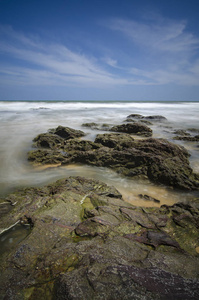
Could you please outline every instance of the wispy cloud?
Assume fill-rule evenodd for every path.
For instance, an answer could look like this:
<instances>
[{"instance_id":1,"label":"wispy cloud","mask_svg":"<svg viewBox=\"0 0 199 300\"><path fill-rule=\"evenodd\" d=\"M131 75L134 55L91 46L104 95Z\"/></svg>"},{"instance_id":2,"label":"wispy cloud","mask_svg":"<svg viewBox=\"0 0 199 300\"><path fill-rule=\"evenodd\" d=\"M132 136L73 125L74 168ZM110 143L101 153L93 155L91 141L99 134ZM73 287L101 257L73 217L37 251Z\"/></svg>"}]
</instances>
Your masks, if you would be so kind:
<instances>
[{"instance_id":1,"label":"wispy cloud","mask_svg":"<svg viewBox=\"0 0 199 300\"><path fill-rule=\"evenodd\" d=\"M138 64L133 66L129 66L129 72L132 76L142 78L145 82L145 84L165 84L172 83L180 85L199 85L198 63L199 49L199 38L187 31L187 25L186 21L175 21L159 16L155 18L151 18L147 20L137 21L117 18L109 20L107 24L108 28L119 33L124 39L128 39L133 55L136 55Z\"/></svg>"},{"instance_id":2,"label":"wispy cloud","mask_svg":"<svg viewBox=\"0 0 199 300\"><path fill-rule=\"evenodd\" d=\"M45 43L37 40L31 39L17 32L15 33L11 27L1 27L1 34L5 36L0 43L1 52L13 58L19 60L12 64L2 64L1 69L1 74L4 74L8 81L8 76L13 77L12 80L16 77L16 82L23 84L43 84L66 85L73 83L77 85L88 84L98 85L117 84L124 84L125 80L110 73L100 66L96 58L92 57L88 57L85 55L80 53L76 53L72 51L64 45L49 43ZM19 61L25 61L30 67L23 67L23 64L19 65Z\"/></svg>"},{"instance_id":3,"label":"wispy cloud","mask_svg":"<svg viewBox=\"0 0 199 300\"><path fill-rule=\"evenodd\" d=\"M112 19L105 25L111 30L110 35L114 30L118 35L118 49L122 43L120 39L128 39L133 54L135 58L134 63L124 62L122 55L126 49L120 48L120 56L117 57L118 52L114 48L108 49L97 56L94 51L92 57L82 48L81 52L72 51L69 45L55 43L51 41L41 40L38 36L28 35L15 31L12 27L6 26L0 26L0 53L2 57L0 61L0 79L2 84L31 85L37 86L40 85L92 87L103 87L133 85L163 85L171 83L182 85L199 85L199 59L198 55L199 43L199 39L192 34L186 31L186 21L173 21L164 19L160 17L146 21L139 21L120 19Z\"/></svg>"},{"instance_id":4,"label":"wispy cloud","mask_svg":"<svg viewBox=\"0 0 199 300\"><path fill-rule=\"evenodd\" d=\"M117 60L111 58L106 56L106 57L103 58L103 61L108 65L112 67L117 67Z\"/></svg>"},{"instance_id":5,"label":"wispy cloud","mask_svg":"<svg viewBox=\"0 0 199 300\"><path fill-rule=\"evenodd\" d=\"M119 31L129 38L133 43L138 45L142 47L148 47L148 49L155 49L155 51L172 52L176 52L177 53L181 52L185 53L187 51L189 52L199 48L199 38L197 38L191 33L186 32L186 21L179 21L179 22L166 19L160 17L146 22L144 22L121 19L112 19L108 25L110 29L114 30Z\"/></svg>"}]
</instances>

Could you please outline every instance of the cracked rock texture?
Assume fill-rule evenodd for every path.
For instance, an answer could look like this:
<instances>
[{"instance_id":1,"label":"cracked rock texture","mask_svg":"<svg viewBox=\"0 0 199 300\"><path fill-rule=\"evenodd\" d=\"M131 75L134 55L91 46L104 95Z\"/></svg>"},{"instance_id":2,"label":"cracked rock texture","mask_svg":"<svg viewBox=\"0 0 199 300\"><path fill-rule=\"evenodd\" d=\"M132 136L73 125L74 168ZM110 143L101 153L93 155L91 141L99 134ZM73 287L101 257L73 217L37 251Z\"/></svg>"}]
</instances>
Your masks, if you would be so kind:
<instances>
[{"instance_id":1,"label":"cracked rock texture","mask_svg":"<svg viewBox=\"0 0 199 300\"><path fill-rule=\"evenodd\" d=\"M19 220L23 224L28 222L31 226L30 234L8 252L4 253L1 258L1 264L0 299L86 299L141 299L180 299L199 299L199 255L197 251L199 244L199 236L198 232L199 218L198 201L186 204L178 203L172 206L163 206L159 208L145 208L137 207L123 201L122 196L114 187L108 186L102 182L81 177L70 177L41 188L30 188L22 189L1 200L12 207L1 212L0 227L7 228Z\"/></svg>"}]
</instances>

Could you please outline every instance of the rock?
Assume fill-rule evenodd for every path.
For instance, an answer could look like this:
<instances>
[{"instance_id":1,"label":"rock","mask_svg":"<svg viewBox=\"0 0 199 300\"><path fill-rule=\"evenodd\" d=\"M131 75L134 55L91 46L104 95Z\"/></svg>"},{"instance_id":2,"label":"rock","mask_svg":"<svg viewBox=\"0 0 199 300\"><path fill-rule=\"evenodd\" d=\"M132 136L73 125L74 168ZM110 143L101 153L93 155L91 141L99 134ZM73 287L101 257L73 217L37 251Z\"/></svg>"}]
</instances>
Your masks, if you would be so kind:
<instances>
[{"instance_id":1,"label":"rock","mask_svg":"<svg viewBox=\"0 0 199 300\"><path fill-rule=\"evenodd\" d=\"M83 123L82 126L85 127L92 128L93 129L97 129L99 126L97 123L93 122L89 123Z\"/></svg>"},{"instance_id":2,"label":"rock","mask_svg":"<svg viewBox=\"0 0 199 300\"><path fill-rule=\"evenodd\" d=\"M139 114L131 114L127 116L127 119L142 119L145 117L143 115Z\"/></svg>"},{"instance_id":3,"label":"rock","mask_svg":"<svg viewBox=\"0 0 199 300\"><path fill-rule=\"evenodd\" d=\"M88 141L75 138L64 141L64 146L62 143L54 144L54 135L52 142L47 143L52 149L41 149L30 151L27 158L34 163L41 164L58 164L81 163L103 167L109 167L121 174L131 177L147 178L154 182L186 190L193 190L199 188L199 176L193 173L188 160L189 155L186 149L163 139L155 139L151 138L142 140L135 140L127 133L108 133L102 134L96 136L95 142ZM125 127L127 124L122 128L131 128L131 126ZM40 137L36 141L40 141ZM40 142L38 146L42 146Z\"/></svg>"},{"instance_id":4,"label":"rock","mask_svg":"<svg viewBox=\"0 0 199 300\"><path fill-rule=\"evenodd\" d=\"M116 132L122 132L130 134L134 134L148 137L151 136L152 136L152 130L148 127L147 126L140 123L126 123L128 124L116 125L118 126L114 126L109 130Z\"/></svg>"},{"instance_id":5,"label":"rock","mask_svg":"<svg viewBox=\"0 0 199 300\"><path fill-rule=\"evenodd\" d=\"M197 128L188 128L188 131L192 132L197 133L199 134L199 129Z\"/></svg>"},{"instance_id":6,"label":"rock","mask_svg":"<svg viewBox=\"0 0 199 300\"><path fill-rule=\"evenodd\" d=\"M59 126L55 129L51 129L50 132L51 133L52 133L59 136L60 137L66 140L73 138L75 138L85 136L85 133L84 132L80 130L76 130L68 127Z\"/></svg>"},{"instance_id":7,"label":"rock","mask_svg":"<svg viewBox=\"0 0 199 300\"><path fill-rule=\"evenodd\" d=\"M85 133L79 130L77 130L67 127L59 126L55 129L53 129L49 130L49 133L44 133L40 134L36 137L33 139L34 145L34 147L52 149L59 149L64 148L65 140L68 140L84 136L86 134Z\"/></svg>"},{"instance_id":8,"label":"rock","mask_svg":"<svg viewBox=\"0 0 199 300\"><path fill-rule=\"evenodd\" d=\"M70 163L70 159L67 159L67 154L63 151L59 150L55 150L51 151L44 149L38 149L40 150L35 150L29 151L28 156L28 160L37 164L57 164L66 163Z\"/></svg>"},{"instance_id":9,"label":"rock","mask_svg":"<svg viewBox=\"0 0 199 300\"><path fill-rule=\"evenodd\" d=\"M78 177L70 177L40 188L28 188L19 190L7 196L2 202L16 203L10 211L5 210L0 219L0 228L7 227L18 221L30 224L32 228L29 234L1 258L1 281L0 290L2 299L72 299L152 299L197 299L199 295L199 255L197 251L199 243L198 236L198 227L199 209L190 203L181 203L171 206L163 206L159 208L145 208L137 207L123 201L122 196L114 187L110 187L99 181Z\"/></svg>"},{"instance_id":10,"label":"rock","mask_svg":"<svg viewBox=\"0 0 199 300\"><path fill-rule=\"evenodd\" d=\"M164 116L158 115L154 115L150 116L147 116L143 118L147 120L158 121L162 121L160 122L165 121L167 120Z\"/></svg>"},{"instance_id":11,"label":"rock","mask_svg":"<svg viewBox=\"0 0 199 300\"><path fill-rule=\"evenodd\" d=\"M64 145L64 139L55 134L45 133L41 134L40 134L35 138L34 138L33 142L35 143L34 146L40 148L48 148L53 149L62 148Z\"/></svg>"},{"instance_id":12,"label":"rock","mask_svg":"<svg viewBox=\"0 0 199 300\"><path fill-rule=\"evenodd\" d=\"M166 121L167 119L163 116L159 115L145 116L138 114L131 114L127 116L127 120L136 120L136 119L140 121L141 120L157 121L156 122L158 121L163 122L161 121Z\"/></svg>"},{"instance_id":13,"label":"rock","mask_svg":"<svg viewBox=\"0 0 199 300\"><path fill-rule=\"evenodd\" d=\"M89 123L83 123L82 126L85 127L97 130L101 130L106 131L111 130L109 129L113 126L112 125L104 123L105 124L100 124L93 122Z\"/></svg>"},{"instance_id":14,"label":"rock","mask_svg":"<svg viewBox=\"0 0 199 300\"><path fill-rule=\"evenodd\" d=\"M140 198L145 200L148 201L152 201L156 203L160 203L160 200L159 200L147 195L139 194L139 196Z\"/></svg>"},{"instance_id":15,"label":"rock","mask_svg":"<svg viewBox=\"0 0 199 300\"><path fill-rule=\"evenodd\" d=\"M97 143L102 144L102 145L107 147L116 149L120 150L125 148L129 148L133 146L134 145L133 141L134 141L133 137L132 137L128 134L113 133L111 134L98 134L95 139L95 143Z\"/></svg>"},{"instance_id":16,"label":"rock","mask_svg":"<svg viewBox=\"0 0 199 300\"><path fill-rule=\"evenodd\" d=\"M135 122L143 123L150 126L151 125L153 125L153 123L147 120L145 120L144 116L137 114L133 114L129 115L125 121L126 122L130 122L137 123Z\"/></svg>"},{"instance_id":17,"label":"rock","mask_svg":"<svg viewBox=\"0 0 199 300\"><path fill-rule=\"evenodd\" d=\"M133 234L127 234L125 237L131 240L133 240L143 244L149 245L155 248L155 250L158 246L165 245L173 247L183 252L183 251L177 242L171 238L168 234L162 231L150 230L146 230L141 233L141 235Z\"/></svg>"},{"instance_id":18,"label":"rock","mask_svg":"<svg viewBox=\"0 0 199 300\"><path fill-rule=\"evenodd\" d=\"M198 142L199 140L199 135L195 135L197 136L176 136L172 139L176 140L180 140L192 142Z\"/></svg>"},{"instance_id":19,"label":"rock","mask_svg":"<svg viewBox=\"0 0 199 300\"><path fill-rule=\"evenodd\" d=\"M176 130L172 133L182 136L190 136L190 133L189 133L185 130L178 129L180 130Z\"/></svg>"},{"instance_id":20,"label":"rock","mask_svg":"<svg viewBox=\"0 0 199 300\"><path fill-rule=\"evenodd\" d=\"M198 129L191 128L187 130L189 131L188 133L186 130L180 130L182 129L174 131L173 133L177 135L172 139L177 140L181 140L191 142L195 142L199 141L199 135L195 135L194 137L193 133L198 133L199 131ZM190 132L192 133L190 134L189 132Z\"/></svg>"}]
</instances>

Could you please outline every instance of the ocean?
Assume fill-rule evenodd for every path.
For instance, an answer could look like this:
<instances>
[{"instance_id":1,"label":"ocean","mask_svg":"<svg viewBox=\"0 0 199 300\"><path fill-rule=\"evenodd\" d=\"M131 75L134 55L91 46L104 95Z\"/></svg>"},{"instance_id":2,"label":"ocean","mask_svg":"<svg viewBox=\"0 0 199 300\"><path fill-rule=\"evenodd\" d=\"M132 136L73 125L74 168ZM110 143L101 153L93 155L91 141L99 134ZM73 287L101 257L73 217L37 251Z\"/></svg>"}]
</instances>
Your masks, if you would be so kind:
<instances>
[{"instance_id":1,"label":"ocean","mask_svg":"<svg viewBox=\"0 0 199 300\"><path fill-rule=\"evenodd\" d=\"M167 204L169 205L199 196L197 192L185 192L177 191L162 185L157 185L145 180L132 179L122 176L107 168L92 167L87 165L49 166L33 166L27 159L27 152L32 149L32 141L38 134L46 132L51 128L55 128L60 125L82 130L87 134L84 139L94 140L96 135L104 132L98 130L82 127L83 123L93 122L97 123L120 124L125 121L126 117L131 114L140 114L144 116L161 115L167 118L167 121L162 123L155 123L151 126L154 138L165 138L174 143L177 143L187 148L190 154L190 163L195 172L199 173L199 143L173 140L175 130L180 129L186 130L192 128L199 130L199 102L118 102L74 101L13 101L0 101L0 124L1 128L0 135L0 197L3 197L18 188L32 186L42 186L68 176L84 176L100 180L108 184L116 187L122 194L125 200L135 205L146 206ZM146 194L160 200L160 204L142 200L137 196L140 194Z\"/></svg>"}]
</instances>

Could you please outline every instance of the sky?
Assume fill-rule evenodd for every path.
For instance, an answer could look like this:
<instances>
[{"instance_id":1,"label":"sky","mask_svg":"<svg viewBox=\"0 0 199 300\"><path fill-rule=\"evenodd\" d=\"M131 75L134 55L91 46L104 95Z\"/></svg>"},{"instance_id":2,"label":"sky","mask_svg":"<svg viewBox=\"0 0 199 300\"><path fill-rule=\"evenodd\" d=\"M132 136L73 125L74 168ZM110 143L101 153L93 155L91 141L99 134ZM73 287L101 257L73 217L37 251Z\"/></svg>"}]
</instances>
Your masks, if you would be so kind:
<instances>
[{"instance_id":1,"label":"sky","mask_svg":"<svg viewBox=\"0 0 199 300\"><path fill-rule=\"evenodd\" d=\"M96 100L169 101L199 101L199 0L85 0L0 0L0 100Z\"/></svg>"}]
</instances>

